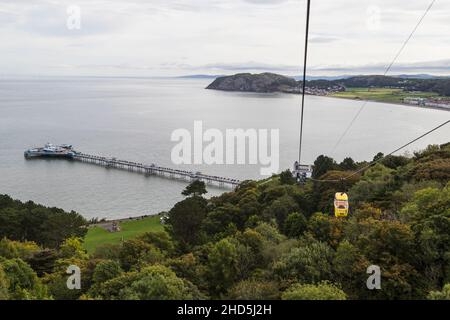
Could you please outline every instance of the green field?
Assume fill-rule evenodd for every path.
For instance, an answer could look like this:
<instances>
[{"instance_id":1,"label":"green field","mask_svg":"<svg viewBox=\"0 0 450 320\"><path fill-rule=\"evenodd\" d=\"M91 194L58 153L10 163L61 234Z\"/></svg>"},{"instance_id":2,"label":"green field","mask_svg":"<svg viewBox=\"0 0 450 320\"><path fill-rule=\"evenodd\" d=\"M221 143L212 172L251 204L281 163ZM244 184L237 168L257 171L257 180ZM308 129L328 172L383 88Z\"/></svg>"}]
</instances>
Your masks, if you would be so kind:
<instances>
[{"instance_id":1,"label":"green field","mask_svg":"<svg viewBox=\"0 0 450 320\"><path fill-rule=\"evenodd\" d=\"M164 228L160 221L160 216L153 216L142 219L126 221L120 223L121 232L110 232L102 228L97 226L89 228L84 240L84 248L90 253L94 252L99 245L108 244L116 244L123 240L126 240L132 238L149 231L162 231Z\"/></svg>"},{"instance_id":2,"label":"green field","mask_svg":"<svg viewBox=\"0 0 450 320\"><path fill-rule=\"evenodd\" d=\"M424 98L435 97L439 95L437 93L429 92L406 92L401 89L381 88L348 88L343 92L337 92L331 95L333 97L345 98L350 99L369 100L374 101L392 103L403 103L403 98L408 97L417 97Z\"/></svg>"}]
</instances>

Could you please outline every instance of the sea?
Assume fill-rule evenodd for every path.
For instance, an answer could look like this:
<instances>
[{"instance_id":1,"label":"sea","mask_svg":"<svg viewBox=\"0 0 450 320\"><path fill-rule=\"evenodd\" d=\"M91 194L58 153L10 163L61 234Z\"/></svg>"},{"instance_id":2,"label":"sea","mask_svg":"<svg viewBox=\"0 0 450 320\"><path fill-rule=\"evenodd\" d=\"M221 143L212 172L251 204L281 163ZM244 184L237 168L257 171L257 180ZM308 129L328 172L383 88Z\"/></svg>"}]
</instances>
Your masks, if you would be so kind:
<instances>
[{"instance_id":1,"label":"sea","mask_svg":"<svg viewBox=\"0 0 450 320\"><path fill-rule=\"evenodd\" d=\"M106 77L35 77L4 77L0 79L0 194L6 194L23 201L31 200L42 205L77 211L87 219L96 218L115 219L154 214L168 210L183 197L181 193L189 182L110 169L74 161L40 159L26 160L23 155L25 149L42 146L46 143L71 144L80 152L157 165L243 180L268 178L260 173L262 165L259 158L256 164L251 164L248 156L243 163L213 164L180 164L172 158L172 151L179 142L172 140L174 132L189 132L194 141L194 123L200 120L204 131L212 129L225 135L226 130L241 129L259 133L263 131L279 133L279 141L269 141L269 147L278 142L278 172L290 168L298 157L300 121L300 95L273 93L265 94L217 91L204 89L213 79ZM370 102L366 104L340 143L336 143L362 106L361 101L307 95L305 102L302 153L302 163L311 164L321 153L339 161L350 156L356 161L371 160L379 152L388 153L446 120L450 118L448 111L393 104ZM431 144L440 144L450 141L450 126L446 126L402 150L400 154L410 154ZM216 196L231 190L208 185L208 196Z\"/></svg>"}]
</instances>

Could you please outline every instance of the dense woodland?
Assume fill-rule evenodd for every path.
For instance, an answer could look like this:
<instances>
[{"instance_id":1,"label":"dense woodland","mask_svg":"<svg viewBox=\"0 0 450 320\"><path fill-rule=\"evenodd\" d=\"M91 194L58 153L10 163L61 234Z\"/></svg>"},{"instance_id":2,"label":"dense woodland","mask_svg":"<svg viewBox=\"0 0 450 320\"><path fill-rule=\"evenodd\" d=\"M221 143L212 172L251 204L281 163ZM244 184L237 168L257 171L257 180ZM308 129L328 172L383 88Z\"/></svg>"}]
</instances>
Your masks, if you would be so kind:
<instances>
[{"instance_id":1,"label":"dense woodland","mask_svg":"<svg viewBox=\"0 0 450 320\"><path fill-rule=\"evenodd\" d=\"M102 245L90 256L81 248L87 222L79 214L12 200L7 195L0 198L0 299L303 299L450 299L450 145L433 145L410 156L389 156L360 174L342 183L308 182L298 186L287 171L264 181L245 181L234 191L206 200L204 183L193 182L183 192L185 199L178 203L167 213L166 232L150 232L117 245ZM319 156L315 163L315 177L321 179L338 179L368 163L355 163L350 157L339 163L326 156ZM335 218L332 212L333 196L336 191L348 191L352 213L346 218ZM381 267L381 290L367 290L367 268L370 264ZM66 268L73 264L81 268L81 290L68 290Z\"/></svg>"}]
</instances>

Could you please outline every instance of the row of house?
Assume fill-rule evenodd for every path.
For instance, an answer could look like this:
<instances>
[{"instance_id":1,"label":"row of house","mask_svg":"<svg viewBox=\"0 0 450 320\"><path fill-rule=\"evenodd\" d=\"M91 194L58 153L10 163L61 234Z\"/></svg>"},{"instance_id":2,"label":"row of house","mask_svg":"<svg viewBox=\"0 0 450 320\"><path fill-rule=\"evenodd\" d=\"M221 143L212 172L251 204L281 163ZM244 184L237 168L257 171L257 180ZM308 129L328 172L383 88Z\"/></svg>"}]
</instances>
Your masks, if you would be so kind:
<instances>
[{"instance_id":1,"label":"row of house","mask_svg":"<svg viewBox=\"0 0 450 320\"><path fill-rule=\"evenodd\" d=\"M429 107L445 109L450 110L450 100L436 99L425 98L417 97L404 97L403 102L408 104L421 106L425 107Z\"/></svg>"}]
</instances>

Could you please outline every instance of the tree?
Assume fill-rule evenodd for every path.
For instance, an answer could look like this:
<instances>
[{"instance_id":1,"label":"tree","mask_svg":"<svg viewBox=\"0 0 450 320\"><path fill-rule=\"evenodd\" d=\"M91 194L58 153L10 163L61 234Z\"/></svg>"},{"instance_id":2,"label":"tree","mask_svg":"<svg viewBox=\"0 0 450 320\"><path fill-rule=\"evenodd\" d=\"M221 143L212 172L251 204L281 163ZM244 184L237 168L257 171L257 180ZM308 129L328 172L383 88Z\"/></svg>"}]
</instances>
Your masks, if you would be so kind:
<instances>
[{"instance_id":1,"label":"tree","mask_svg":"<svg viewBox=\"0 0 450 320\"><path fill-rule=\"evenodd\" d=\"M85 249L83 248L82 243L82 239L73 237L65 240L64 241L61 246L59 251L60 255L61 258L66 259L71 258L86 259L88 256Z\"/></svg>"},{"instance_id":2,"label":"tree","mask_svg":"<svg viewBox=\"0 0 450 320\"><path fill-rule=\"evenodd\" d=\"M442 291L432 291L428 294L427 298L430 300L450 300L450 284L446 284L443 288Z\"/></svg>"},{"instance_id":3,"label":"tree","mask_svg":"<svg viewBox=\"0 0 450 320\"><path fill-rule=\"evenodd\" d=\"M394 179L394 170L390 169L379 163L366 170L360 181L353 185L349 192L349 196L353 203L372 202L382 208L388 208L391 204L390 192L396 187Z\"/></svg>"},{"instance_id":4,"label":"tree","mask_svg":"<svg viewBox=\"0 0 450 320\"><path fill-rule=\"evenodd\" d=\"M420 253L419 257L420 265L429 266L423 270L429 282L434 284L434 287L441 287L446 283L450 282L450 210L450 184L449 184L441 190L436 188L427 188L417 191L414 195L412 200L404 205L401 211L401 215L411 224L411 228Z\"/></svg>"},{"instance_id":5,"label":"tree","mask_svg":"<svg viewBox=\"0 0 450 320\"><path fill-rule=\"evenodd\" d=\"M285 221L284 232L287 236L293 238L297 238L301 236L305 231L307 228L307 220L304 216L303 214L296 212L289 214Z\"/></svg>"},{"instance_id":6,"label":"tree","mask_svg":"<svg viewBox=\"0 0 450 320\"><path fill-rule=\"evenodd\" d=\"M373 162L378 161L384 157L384 154L380 152L376 154L373 159Z\"/></svg>"},{"instance_id":7,"label":"tree","mask_svg":"<svg viewBox=\"0 0 450 320\"><path fill-rule=\"evenodd\" d=\"M99 296L104 299L113 300L119 299L122 300L182 300L199 299L201 295L196 287L190 283L179 278L168 268L160 265L148 266L140 272L135 272L124 274L108 281L103 284L99 292Z\"/></svg>"},{"instance_id":8,"label":"tree","mask_svg":"<svg viewBox=\"0 0 450 320\"><path fill-rule=\"evenodd\" d=\"M398 167L405 166L410 161L407 157L403 156L387 155L381 162L382 164L387 167L393 169L397 169Z\"/></svg>"},{"instance_id":9,"label":"tree","mask_svg":"<svg viewBox=\"0 0 450 320\"><path fill-rule=\"evenodd\" d=\"M280 173L279 178L280 176L280 184L285 185L283 184L290 185L291 185L295 183L295 179L292 175L291 171L289 169Z\"/></svg>"},{"instance_id":10,"label":"tree","mask_svg":"<svg viewBox=\"0 0 450 320\"><path fill-rule=\"evenodd\" d=\"M102 261L97 264L94 271L93 276L93 283L99 285L109 280L119 276L122 272L120 265L117 261L107 260L106 261Z\"/></svg>"},{"instance_id":11,"label":"tree","mask_svg":"<svg viewBox=\"0 0 450 320\"><path fill-rule=\"evenodd\" d=\"M174 245L168 233L164 231L154 231L150 232L147 232L138 237L140 239L145 242L153 245L160 250L169 254L173 252L174 248Z\"/></svg>"},{"instance_id":12,"label":"tree","mask_svg":"<svg viewBox=\"0 0 450 320\"><path fill-rule=\"evenodd\" d=\"M182 195L187 196L200 196L207 193L206 186L204 182L199 180L195 180L189 184L182 192Z\"/></svg>"},{"instance_id":13,"label":"tree","mask_svg":"<svg viewBox=\"0 0 450 320\"><path fill-rule=\"evenodd\" d=\"M87 222L82 216L75 212L66 212L61 209L44 207L30 202L24 203L14 200L7 196L0 195L0 238L6 237L8 239L21 241L25 240L29 241L33 241L40 245L50 248L57 248L66 238L73 237L84 237L87 231L86 227Z\"/></svg>"},{"instance_id":14,"label":"tree","mask_svg":"<svg viewBox=\"0 0 450 320\"><path fill-rule=\"evenodd\" d=\"M57 250L53 249L45 249L36 253L31 257L27 261L32 268L37 274L41 278L45 273L50 274L54 272L56 260L58 259L58 254Z\"/></svg>"},{"instance_id":15,"label":"tree","mask_svg":"<svg viewBox=\"0 0 450 320\"><path fill-rule=\"evenodd\" d=\"M275 218L277 224L280 231L284 232L285 221L288 215L293 212L297 212L299 209L298 205L289 195L285 195L272 202L272 204L263 211L263 216L269 219Z\"/></svg>"},{"instance_id":16,"label":"tree","mask_svg":"<svg viewBox=\"0 0 450 320\"><path fill-rule=\"evenodd\" d=\"M3 272L3 268L0 264L0 300L7 300L9 297L8 289L9 287L9 282L4 271Z\"/></svg>"},{"instance_id":17,"label":"tree","mask_svg":"<svg viewBox=\"0 0 450 320\"><path fill-rule=\"evenodd\" d=\"M232 285L235 279L237 268L237 262L238 254L235 246L229 239L222 239L213 246L208 256L208 270L207 272L211 290L214 294L221 294L226 292L228 288Z\"/></svg>"},{"instance_id":18,"label":"tree","mask_svg":"<svg viewBox=\"0 0 450 320\"><path fill-rule=\"evenodd\" d=\"M8 290L10 299L17 300L44 299L48 299L47 289L41 282L34 271L33 271L29 265L19 258L10 259L0 262L0 269L2 269L6 278L8 285ZM3 285L5 285L5 281L3 279Z\"/></svg>"},{"instance_id":19,"label":"tree","mask_svg":"<svg viewBox=\"0 0 450 320\"><path fill-rule=\"evenodd\" d=\"M163 258L163 256L159 249L158 249L153 245L145 242L139 239L130 239L123 242L119 255L119 259L121 267L126 271L135 270L139 270L143 266L147 264L160 262Z\"/></svg>"},{"instance_id":20,"label":"tree","mask_svg":"<svg viewBox=\"0 0 450 320\"><path fill-rule=\"evenodd\" d=\"M254 272L256 268L261 267L263 262L262 255L263 241L263 237L259 233L254 230L249 229L243 232L237 232L232 240L236 248L237 252L236 275L236 279L245 279L251 276L252 272Z\"/></svg>"},{"instance_id":21,"label":"tree","mask_svg":"<svg viewBox=\"0 0 450 320\"><path fill-rule=\"evenodd\" d=\"M348 241L346 240L340 242L337 248L333 261L333 279L340 283L350 299L356 299L365 297L367 295L368 291L365 285L368 276L366 272L367 268L370 264L368 260L360 253L359 249Z\"/></svg>"},{"instance_id":22,"label":"tree","mask_svg":"<svg viewBox=\"0 0 450 320\"><path fill-rule=\"evenodd\" d=\"M320 177L328 171L333 170L336 168L336 162L331 158L327 156L321 155L314 161L314 163L312 177L314 178L318 178Z\"/></svg>"},{"instance_id":23,"label":"tree","mask_svg":"<svg viewBox=\"0 0 450 320\"><path fill-rule=\"evenodd\" d=\"M239 300L276 300L280 298L280 294L279 287L278 283L274 281L266 281L262 280L248 279L239 282L230 289L227 296L228 299Z\"/></svg>"},{"instance_id":24,"label":"tree","mask_svg":"<svg viewBox=\"0 0 450 320\"><path fill-rule=\"evenodd\" d=\"M208 213L206 217L202 223L202 230L210 237L216 240L221 239L227 236L227 230L231 224L237 227L243 228L244 224L241 219L240 212L239 208L235 205L227 203L214 209Z\"/></svg>"},{"instance_id":25,"label":"tree","mask_svg":"<svg viewBox=\"0 0 450 320\"><path fill-rule=\"evenodd\" d=\"M322 282L316 285L312 284L296 284L292 286L286 291L282 295L282 300L346 300L347 298L346 293L333 284L328 282Z\"/></svg>"},{"instance_id":26,"label":"tree","mask_svg":"<svg viewBox=\"0 0 450 320\"><path fill-rule=\"evenodd\" d=\"M344 227L347 221L342 219L337 219L333 216L325 214L319 212L312 215L310 219L308 224L308 228L309 232L313 235L315 239L326 243L335 248L344 236Z\"/></svg>"},{"instance_id":27,"label":"tree","mask_svg":"<svg viewBox=\"0 0 450 320\"><path fill-rule=\"evenodd\" d=\"M348 157L346 158L344 158L342 162L339 165L339 167L343 170L354 170L356 169L356 165L354 160L352 158Z\"/></svg>"},{"instance_id":28,"label":"tree","mask_svg":"<svg viewBox=\"0 0 450 320\"><path fill-rule=\"evenodd\" d=\"M296 248L291 249L291 251L281 257L281 259L274 264L273 271L278 278L286 280L308 283L315 283L324 280L330 279L332 272L332 263L334 255L333 251L326 243L310 240L308 243Z\"/></svg>"},{"instance_id":29,"label":"tree","mask_svg":"<svg viewBox=\"0 0 450 320\"><path fill-rule=\"evenodd\" d=\"M206 204L206 200L199 197L189 197L178 203L169 211L167 223L167 231L178 244L179 250L186 251L189 247L200 243L202 239L200 230L207 213Z\"/></svg>"}]
</instances>

